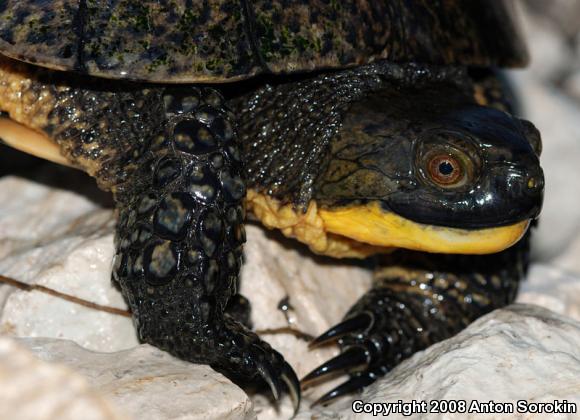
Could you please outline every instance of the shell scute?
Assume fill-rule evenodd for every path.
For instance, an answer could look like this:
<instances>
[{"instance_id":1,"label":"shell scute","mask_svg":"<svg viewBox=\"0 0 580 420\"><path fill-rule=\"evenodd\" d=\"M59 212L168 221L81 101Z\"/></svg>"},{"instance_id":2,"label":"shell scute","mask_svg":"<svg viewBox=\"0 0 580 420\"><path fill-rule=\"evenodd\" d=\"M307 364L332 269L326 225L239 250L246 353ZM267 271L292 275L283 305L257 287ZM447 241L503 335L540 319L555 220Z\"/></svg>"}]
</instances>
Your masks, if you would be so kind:
<instances>
[{"instance_id":1,"label":"shell scute","mask_svg":"<svg viewBox=\"0 0 580 420\"><path fill-rule=\"evenodd\" d=\"M0 4L0 52L10 57L56 69L70 70L102 77L176 83L215 82L239 80L262 72L287 73L352 66L383 59L398 62L487 66L517 66L526 64L527 53L513 20L509 1L469 0L284 0L208 0L204 1L170 0L84 0L6 0Z\"/></svg>"}]
</instances>

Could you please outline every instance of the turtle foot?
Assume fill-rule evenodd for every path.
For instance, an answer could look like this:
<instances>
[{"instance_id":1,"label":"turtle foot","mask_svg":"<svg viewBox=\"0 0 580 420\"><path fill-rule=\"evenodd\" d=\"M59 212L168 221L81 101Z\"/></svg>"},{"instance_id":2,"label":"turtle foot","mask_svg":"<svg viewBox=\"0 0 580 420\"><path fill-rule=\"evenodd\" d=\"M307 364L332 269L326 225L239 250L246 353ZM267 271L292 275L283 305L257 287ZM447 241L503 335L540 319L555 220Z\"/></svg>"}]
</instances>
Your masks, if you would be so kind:
<instances>
[{"instance_id":1,"label":"turtle foot","mask_svg":"<svg viewBox=\"0 0 580 420\"><path fill-rule=\"evenodd\" d=\"M216 333L218 345L216 349L219 353L216 358L215 352L212 356L216 361L210 364L214 367L227 373L249 379L259 377L267 383L270 388L275 399L279 399L286 390L290 396L296 413L299 407L301 398L300 384L296 374L290 365L284 360L283 356L255 334L239 322L226 315L224 325Z\"/></svg>"},{"instance_id":2,"label":"turtle foot","mask_svg":"<svg viewBox=\"0 0 580 420\"><path fill-rule=\"evenodd\" d=\"M348 312L343 321L322 334L311 342L310 348L338 342L342 350L341 354L318 367L302 379L302 387L305 388L339 374L349 373L350 379L321 397L314 404L327 403L336 398L363 388L389 372L403 360L435 343L453 336L479 317L514 300L520 279L524 276L528 262L529 234L514 246L498 254L451 256L410 252L402 252L385 258L375 272L375 287L366 293Z\"/></svg>"}]
</instances>

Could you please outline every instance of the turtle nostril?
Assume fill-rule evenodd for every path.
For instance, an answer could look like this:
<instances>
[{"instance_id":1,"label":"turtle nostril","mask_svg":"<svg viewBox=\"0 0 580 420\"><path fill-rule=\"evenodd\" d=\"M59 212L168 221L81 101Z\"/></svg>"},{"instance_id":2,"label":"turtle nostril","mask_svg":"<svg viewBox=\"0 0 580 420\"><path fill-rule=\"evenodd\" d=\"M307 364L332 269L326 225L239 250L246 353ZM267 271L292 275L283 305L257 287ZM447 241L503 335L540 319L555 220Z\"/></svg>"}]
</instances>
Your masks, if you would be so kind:
<instances>
[{"instance_id":1,"label":"turtle nostril","mask_svg":"<svg viewBox=\"0 0 580 420\"><path fill-rule=\"evenodd\" d=\"M544 186L544 179L542 173L534 175L528 177L526 184L528 191L533 192L540 192L543 190Z\"/></svg>"}]
</instances>

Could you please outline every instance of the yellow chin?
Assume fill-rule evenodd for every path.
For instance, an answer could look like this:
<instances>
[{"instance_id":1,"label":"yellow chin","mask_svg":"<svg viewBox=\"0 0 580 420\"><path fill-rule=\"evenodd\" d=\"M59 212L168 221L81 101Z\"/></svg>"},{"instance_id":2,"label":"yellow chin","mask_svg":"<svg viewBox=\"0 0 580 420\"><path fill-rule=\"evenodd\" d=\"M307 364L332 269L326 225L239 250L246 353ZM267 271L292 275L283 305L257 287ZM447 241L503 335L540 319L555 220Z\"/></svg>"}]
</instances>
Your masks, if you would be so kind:
<instances>
[{"instance_id":1,"label":"yellow chin","mask_svg":"<svg viewBox=\"0 0 580 420\"><path fill-rule=\"evenodd\" d=\"M385 213L377 202L366 205L334 210L319 209L318 213L322 219L327 232L347 237L357 241L380 247L394 247L436 253L461 254L486 254L499 252L511 246L521 239L528 227L530 222L526 221L507 226L472 230L425 225L411 221L392 213Z\"/></svg>"},{"instance_id":2,"label":"yellow chin","mask_svg":"<svg viewBox=\"0 0 580 420\"><path fill-rule=\"evenodd\" d=\"M290 204L284 204L269 196L250 189L246 199L247 209L268 228L279 229L285 235L306 244L316 253L339 258L351 257L364 258L373 254L390 252L397 248L401 248L436 253L485 254L499 252L516 243L523 236L529 224L529 220L510 226L476 230L467 230L432 226L416 223L391 213L385 213L377 203L355 206L334 210L319 209L315 201L310 202L306 212L299 211Z\"/></svg>"}]
</instances>

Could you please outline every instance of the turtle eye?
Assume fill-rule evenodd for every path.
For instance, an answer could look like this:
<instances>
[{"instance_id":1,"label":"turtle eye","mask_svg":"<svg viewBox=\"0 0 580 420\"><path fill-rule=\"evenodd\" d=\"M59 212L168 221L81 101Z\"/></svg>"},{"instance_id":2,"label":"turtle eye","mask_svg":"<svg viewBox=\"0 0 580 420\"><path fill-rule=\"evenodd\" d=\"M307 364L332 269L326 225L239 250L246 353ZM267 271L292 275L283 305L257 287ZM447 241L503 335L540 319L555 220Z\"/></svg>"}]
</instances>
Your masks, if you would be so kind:
<instances>
[{"instance_id":1,"label":"turtle eye","mask_svg":"<svg viewBox=\"0 0 580 420\"><path fill-rule=\"evenodd\" d=\"M415 165L421 180L432 187L448 189L458 189L469 186L478 178L482 168L482 159L471 138L460 133L439 130L425 133L419 140L415 150L416 156Z\"/></svg>"},{"instance_id":2,"label":"turtle eye","mask_svg":"<svg viewBox=\"0 0 580 420\"><path fill-rule=\"evenodd\" d=\"M430 158L427 164L427 172L432 181L443 186L450 186L456 183L464 177L464 169L458 160L448 154L441 154Z\"/></svg>"},{"instance_id":3,"label":"turtle eye","mask_svg":"<svg viewBox=\"0 0 580 420\"><path fill-rule=\"evenodd\" d=\"M466 154L457 149L450 147L437 147L424 154L420 162L420 172L425 180L430 184L440 188L453 189L459 188L468 184L474 180L476 170L474 163L470 157Z\"/></svg>"}]
</instances>

